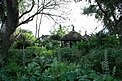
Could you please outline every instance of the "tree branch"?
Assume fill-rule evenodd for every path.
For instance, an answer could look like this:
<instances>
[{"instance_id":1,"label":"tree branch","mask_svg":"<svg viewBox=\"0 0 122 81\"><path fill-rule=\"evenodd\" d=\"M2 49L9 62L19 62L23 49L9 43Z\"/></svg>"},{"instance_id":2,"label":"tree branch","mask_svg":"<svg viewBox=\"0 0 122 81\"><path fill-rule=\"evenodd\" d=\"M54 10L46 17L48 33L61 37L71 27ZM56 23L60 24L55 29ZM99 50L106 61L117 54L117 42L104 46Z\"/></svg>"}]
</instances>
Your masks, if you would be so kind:
<instances>
[{"instance_id":1,"label":"tree branch","mask_svg":"<svg viewBox=\"0 0 122 81\"><path fill-rule=\"evenodd\" d=\"M56 15L55 14L46 13L42 12L44 9L54 9L54 8L56 5L59 5L59 4L56 4L56 2L52 2L51 0L48 2L47 3L44 1L43 4L41 4L41 6L38 6L37 12L30 16L31 16L24 20L24 21L22 21L18 24L18 26L22 25L23 24L27 23L33 20L34 17L39 14L49 15L48 16L55 16L55 17L60 17L63 18L65 20L65 18L63 18L62 16ZM28 13L34 8L32 6L30 10L24 13L19 18L23 17L25 15ZM45 3L46 3L46 4Z\"/></svg>"},{"instance_id":2,"label":"tree branch","mask_svg":"<svg viewBox=\"0 0 122 81\"><path fill-rule=\"evenodd\" d=\"M59 15L52 14L48 13L43 13L45 12L39 14L44 14L45 15L58 17L63 18L65 21L65 18Z\"/></svg>"},{"instance_id":3,"label":"tree branch","mask_svg":"<svg viewBox=\"0 0 122 81\"><path fill-rule=\"evenodd\" d=\"M39 14L37 11L36 13L29 17L25 20L21 22L17 25L17 27L21 25L29 22L32 21L35 16Z\"/></svg>"},{"instance_id":4,"label":"tree branch","mask_svg":"<svg viewBox=\"0 0 122 81\"><path fill-rule=\"evenodd\" d=\"M22 14L23 15L19 16L19 20L21 18L28 13L31 12L34 7L35 2L33 1L35 0L32 0L32 5L30 9Z\"/></svg>"},{"instance_id":5,"label":"tree branch","mask_svg":"<svg viewBox=\"0 0 122 81\"><path fill-rule=\"evenodd\" d=\"M101 5L99 1L100 0L96 0L97 3L99 8L104 14L106 17L107 15L106 10L105 12Z\"/></svg>"},{"instance_id":6,"label":"tree branch","mask_svg":"<svg viewBox=\"0 0 122 81\"><path fill-rule=\"evenodd\" d=\"M114 33L117 31L114 29L116 29L115 26L116 23L114 23L109 17L106 22L106 24L109 24L108 29ZM96 0L97 3L100 10L104 13L106 19L107 16L108 18L108 12L103 9L99 1L100 0ZM113 18L115 22L116 22L116 18L113 14L112 16Z\"/></svg>"}]
</instances>

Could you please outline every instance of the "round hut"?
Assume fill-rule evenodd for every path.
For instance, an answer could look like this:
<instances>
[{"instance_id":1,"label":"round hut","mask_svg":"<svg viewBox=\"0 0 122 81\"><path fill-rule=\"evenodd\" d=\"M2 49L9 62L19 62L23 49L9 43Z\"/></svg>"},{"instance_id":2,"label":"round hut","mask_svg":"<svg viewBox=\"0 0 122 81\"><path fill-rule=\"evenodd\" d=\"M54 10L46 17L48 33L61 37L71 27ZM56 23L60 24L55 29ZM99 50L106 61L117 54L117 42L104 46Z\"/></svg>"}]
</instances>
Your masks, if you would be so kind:
<instances>
[{"instance_id":1,"label":"round hut","mask_svg":"<svg viewBox=\"0 0 122 81\"><path fill-rule=\"evenodd\" d=\"M65 47L69 45L71 49L73 43L76 43L82 40L82 36L79 34L81 33L79 33L74 30L74 25L72 30L73 31L71 31L67 34L61 38L61 47Z\"/></svg>"}]
</instances>

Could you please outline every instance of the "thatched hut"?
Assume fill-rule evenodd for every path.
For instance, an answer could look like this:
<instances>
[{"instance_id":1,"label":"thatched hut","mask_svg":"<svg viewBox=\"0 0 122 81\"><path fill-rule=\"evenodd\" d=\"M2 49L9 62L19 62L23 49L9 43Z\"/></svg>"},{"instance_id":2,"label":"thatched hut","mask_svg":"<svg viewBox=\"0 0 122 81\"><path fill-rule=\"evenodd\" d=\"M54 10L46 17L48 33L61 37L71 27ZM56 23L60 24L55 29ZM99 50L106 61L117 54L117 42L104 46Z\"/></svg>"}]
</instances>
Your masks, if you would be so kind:
<instances>
[{"instance_id":1,"label":"thatched hut","mask_svg":"<svg viewBox=\"0 0 122 81\"><path fill-rule=\"evenodd\" d=\"M74 25L72 30L73 31L71 31L67 34L61 38L61 46L64 47L68 45L71 47L72 47L72 44L75 43L76 43L82 40L82 36L79 34L81 33L79 33L74 30Z\"/></svg>"}]
</instances>

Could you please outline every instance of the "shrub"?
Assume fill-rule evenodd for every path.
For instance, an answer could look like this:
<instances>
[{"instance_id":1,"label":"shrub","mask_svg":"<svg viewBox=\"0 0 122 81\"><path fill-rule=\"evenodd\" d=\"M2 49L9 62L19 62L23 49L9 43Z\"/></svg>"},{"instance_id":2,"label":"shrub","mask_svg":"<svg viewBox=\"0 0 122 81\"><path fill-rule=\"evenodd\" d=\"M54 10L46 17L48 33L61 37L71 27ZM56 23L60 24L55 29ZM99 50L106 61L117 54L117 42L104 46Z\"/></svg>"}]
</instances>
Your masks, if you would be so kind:
<instances>
[{"instance_id":1,"label":"shrub","mask_svg":"<svg viewBox=\"0 0 122 81\"><path fill-rule=\"evenodd\" d=\"M84 56L81 57L80 65L81 64L83 64L82 67L87 68L89 68L101 73L101 74L105 74L105 71L108 67L109 73L109 74L114 76L118 78L121 78L122 78L121 75L122 77L122 73L121 70L122 72L122 67L120 65L122 64L122 60L119 58L122 58L121 51L122 53L122 50L121 49L109 48L104 49L102 48L97 49L99 48L95 49L92 49L89 53Z\"/></svg>"},{"instance_id":2,"label":"shrub","mask_svg":"<svg viewBox=\"0 0 122 81\"><path fill-rule=\"evenodd\" d=\"M91 36L89 40L90 41L81 41L78 45L78 49L82 50L86 50L84 51L88 52L92 49L101 47L104 48L114 48L118 46L118 38L117 40L116 36L111 35L113 36L106 36L108 35L103 36L99 36L95 35L96 36Z\"/></svg>"},{"instance_id":3,"label":"shrub","mask_svg":"<svg viewBox=\"0 0 122 81\"><path fill-rule=\"evenodd\" d=\"M84 52L80 51L76 48L60 48L58 49L57 49L55 53L55 57L57 57L62 61L68 62L72 62L77 63L80 59L80 58L83 53Z\"/></svg>"}]
</instances>

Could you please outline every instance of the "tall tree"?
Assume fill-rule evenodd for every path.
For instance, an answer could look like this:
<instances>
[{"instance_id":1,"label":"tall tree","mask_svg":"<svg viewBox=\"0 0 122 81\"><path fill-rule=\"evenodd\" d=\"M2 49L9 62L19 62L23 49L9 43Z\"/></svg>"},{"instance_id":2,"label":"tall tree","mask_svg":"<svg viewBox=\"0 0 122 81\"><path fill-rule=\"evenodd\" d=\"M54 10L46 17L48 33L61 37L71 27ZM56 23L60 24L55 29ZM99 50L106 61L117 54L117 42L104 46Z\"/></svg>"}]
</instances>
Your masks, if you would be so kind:
<instances>
[{"instance_id":1,"label":"tall tree","mask_svg":"<svg viewBox=\"0 0 122 81\"><path fill-rule=\"evenodd\" d=\"M122 47L122 40L121 36L122 38L122 34L121 32L122 26L120 26L120 21L122 21L122 0L86 0L89 4L89 6L84 8L83 13L83 14L87 14L87 15L91 14L95 14L95 18L99 20L102 20L104 24L104 27L109 30L110 34L118 34L120 37L120 43ZM77 0L79 1L81 0Z\"/></svg>"},{"instance_id":2,"label":"tall tree","mask_svg":"<svg viewBox=\"0 0 122 81\"><path fill-rule=\"evenodd\" d=\"M18 27L23 24L27 23L33 20L35 16L41 14L51 16L58 16L54 14L52 14L46 11L47 10L49 11L51 9L56 9L56 7L60 5L61 0L0 0L0 20L2 23L0 31L1 46L0 49L0 63L2 63L5 58L6 58L8 50L9 50L9 46L10 47L13 40L12 38L13 34L17 27ZM36 9L37 7L37 10L34 9ZM38 3L38 7L37 6ZM60 17L59 15L58 17Z\"/></svg>"}]
</instances>

